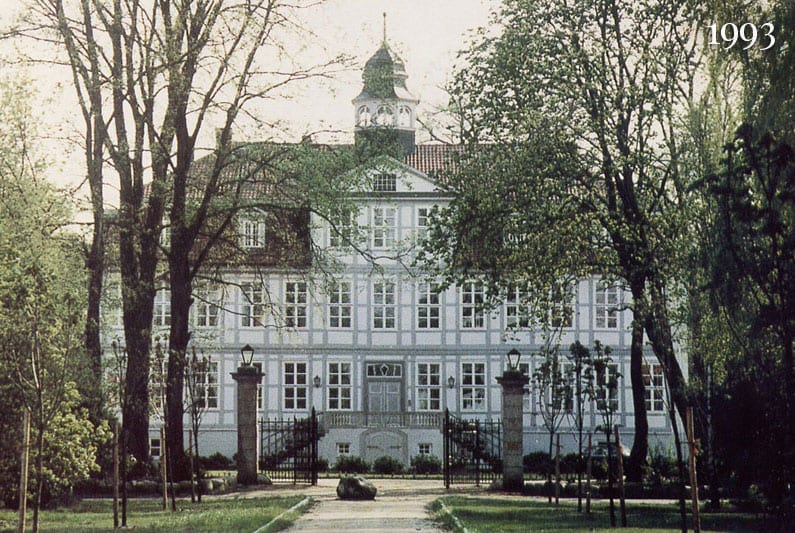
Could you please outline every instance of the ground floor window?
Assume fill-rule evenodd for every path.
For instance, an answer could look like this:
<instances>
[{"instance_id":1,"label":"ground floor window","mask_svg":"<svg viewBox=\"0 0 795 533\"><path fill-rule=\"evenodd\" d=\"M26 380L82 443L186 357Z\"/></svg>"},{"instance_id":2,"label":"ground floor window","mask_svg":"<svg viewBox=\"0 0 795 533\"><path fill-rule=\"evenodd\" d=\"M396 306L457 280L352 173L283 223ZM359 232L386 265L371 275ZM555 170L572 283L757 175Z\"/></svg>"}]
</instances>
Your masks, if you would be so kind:
<instances>
[{"instance_id":1,"label":"ground floor window","mask_svg":"<svg viewBox=\"0 0 795 533\"><path fill-rule=\"evenodd\" d=\"M441 409L441 379L440 364L436 363L418 363L417 368L417 409L420 411L436 411Z\"/></svg>"},{"instance_id":2,"label":"ground floor window","mask_svg":"<svg viewBox=\"0 0 795 533\"><path fill-rule=\"evenodd\" d=\"M328 364L328 410L350 410L352 407L351 380L351 367L350 363L333 362Z\"/></svg>"},{"instance_id":3,"label":"ground floor window","mask_svg":"<svg viewBox=\"0 0 795 533\"><path fill-rule=\"evenodd\" d=\"M336 444L337 450L337 454L340 455L349 455L350 453L350 443L346 442L337 442Z\"/></svg>"},{"instance_id":4,"label":"ground floor window","mask_svg":"<svg viewBox=\"0 0 795 533\"><path fill-rule=\"evenodd\" d=\"M481 411L485 410L486 388L485 363L462 363L462 384L461 391L462 403L461 407L463 411Z\"/></svg>"},{"instance_id":5,"label":"ground floor window","mask_svg":"<svg viewBox=\"0 0 795 533\"><path fill-rule=\"evenodd\" d=\"M644 363L642 371L643 379L645 387L645 404L647 412L661 412L665 410L664 399L664 376L662 366L654 363Z\"/></svg>"},{"instance_id":6,"label":"ground floor window","mask_svg":"<svg viewBox=\"0 0 795 533\"><path fill-rule=\"evenodd\" d=\"M418 446L418 451L419 455L432 455L432 444L430 443L419 443Z\"/></svg>"},{"instance_id":7,"label":"ground floor window","mask_svg":"<svg viewBox=\"0 0 795 533\"><path fill-rule=\"evenodd\" d=\"M151 438L150 441L150 453L151 457L156 458L160 457L161 453L161 442L160 438Z\"/></svg>"},{"instance_id":8,"label":"ground floor window","mask_svg":"<svg viewBox=\"0 0 795 533\"><path fill-rule=\"evenodd\" d=\"M284 365L284 409L289 410L302 410L307 408L307 380L306 363L285 362Z\"/></svg>"}]
</instances>

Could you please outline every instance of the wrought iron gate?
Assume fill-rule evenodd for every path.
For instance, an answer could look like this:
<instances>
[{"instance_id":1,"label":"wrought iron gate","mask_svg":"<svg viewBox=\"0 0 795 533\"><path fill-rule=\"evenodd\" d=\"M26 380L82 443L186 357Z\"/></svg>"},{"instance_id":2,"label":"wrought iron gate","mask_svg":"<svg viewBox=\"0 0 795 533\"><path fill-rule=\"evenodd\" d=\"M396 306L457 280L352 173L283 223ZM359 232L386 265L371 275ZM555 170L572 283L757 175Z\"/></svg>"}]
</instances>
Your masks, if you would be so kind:
<instances>
[{"instance_id":1,"label":"wrought iron gate","mask_svg":"<svg viewBox=\"0 0 795 533\"><path fill-rule=\"evenodd\" d=\"M443 433L444 447L444 471L445 487L449 488L451 484L473 484L490 483L500 478L502 474L502 462L501 421L464 420L451 415L447 409L445 415Z\"/></svg>"},{"instance_id":2,"label":"wrought iron gate","mask_svg":"<svg viewBox=\"0 0 795 533\"><path fill-rule=\"evenodd\" d=\"M260 471L268 475L273 482L311 483L317 485L318 442L320 437L318 418L313 408L310 416L302 419L263 419L260 423L261 434Z\"/></svg>"}]
</instances>

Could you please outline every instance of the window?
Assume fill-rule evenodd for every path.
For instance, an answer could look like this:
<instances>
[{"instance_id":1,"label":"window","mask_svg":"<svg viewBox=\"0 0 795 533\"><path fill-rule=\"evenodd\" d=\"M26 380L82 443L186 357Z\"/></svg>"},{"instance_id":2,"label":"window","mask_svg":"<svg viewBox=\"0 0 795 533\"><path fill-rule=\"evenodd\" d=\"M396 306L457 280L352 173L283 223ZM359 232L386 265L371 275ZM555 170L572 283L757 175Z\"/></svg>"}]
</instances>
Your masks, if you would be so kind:
<instances>
[{"instance_id":1,"label":"window","mask_svg":"<svg viewBox=\"0 0 795 533\"><path fill-rule=\"evenodd\" d=\"M394 244L396 237L396 208L374 207L372 211L372 242L373 248L380 249L389 248Z\"/></svg>"},{"instance_id":2,"label":"window","mask_svg":"<svg viewBox=\"0 0 795 533\"><path fill-rule=\"evenodd\" d=\"M307 284L304 282L285 282L285 295L284 314L285 326L291 328L305 328L307 325Z\"/></svg>"},{"instance_id":3,"label":"window","mask_svg":"<svg viewBox=\"0 0 795 533\"><path fill-rule=\"evenodd\" d=\"M263 248L265 245L265 221L260 218L253 218L241 218L240 223L240 244L242 248L249 249Z\"/></svg>"},{"instance_id":4,"label":"window","mask_svg":"<svg viewBox=\"0 0 795 533\"><path fill-rule=\"evenodd\" d=\"M428 283L421 283L417 285L417 325L418 329L438 329L440 326L440 296L435 287Z\"/></svg>"},{"instance_id":5,"label":"window","mask_svg":"<svg viewBox=\"0 0 795 533\"><path fill-rule=\"evenodd\" d=\"M336 227L329 227L329 245L333 248L342 248L349 244L355 237L354 229L356 228L356 213L352 212L346 212L337 223Z\"/></svg>"},{"instance_id":6,"label":"window","mask_svg":"<svg viewBox=\"0 0 795 533\"><path fill-rule=\"evenodd\" d=\"M391 173L379 173L374 176L373 187L373 192L396 192L396 184L397 182L396 175Z\"/></svg>"},{"instance_id":7,"label":"window","mask_svg":"<svg viewBox=\"0 0 795 533\"><path fill-rule=\"evenodd\" d=\"M524 386L523 391L523 397L522 404L523 412L527 414L532 412L532 400L531 389L528 381L528 384ZM524 376L531 377L530 370L530 363L523 363L519 362L519 370Z\"/></svg>"},{"instance_id":8,"label":"window","mask_svg":"<svg viewBox=\"0 0 795 533\"><path fill-rule=\"evenodd\" d=\"M614 286L606 286L599 282L595 289L594 309L595 317L595 328L613 329L618 327L618 307L619 301L618 288Z\"/></svg>"},{"instance_id":9,"label":"window","mask_svg":"<svg viewBox=\"0 0 795 533\"><path fill-rule=\"evenodd\" d=\"M161 442L160 438L150 438L150 453L151 457L155 458L159 458L161 454Z\"/></svg>"},{"instance_id":10,"label":"window","mask_svg":"<svg viewBox=\"0 0 795 533\"><path fill-rule=\"evenodd\" d=\"M336 443L337 453L339 455L349 455L350 453L350 443L346 442L338 442Z\"/></svg>"},{"instance_id":11,"label":"window","mask_svg":"<svg viewBox=\"0 0 795 533\"><path fill-rule=\"evenodd\" d=\"M432 443L418 443L418 451L419 455L432 455Z\"/></svg>"},{"instance_id":12,"label":"window","mask_svg":"<svg viewBox=\"0 0 795 533\"><path fill-rule=\"evenodd\" d=\"M418 239L424 238L426 235L430 220L429 218L430 208L417 208L416 235Z\"/></svg>"},{"instance_id":13,"label":"window","mask_svg":"<svg viewBox=\"0 0 795 533\"><path fill-rule=\"evenodd\" d=\"M262 379L258 384L257 391L257 405L258 409L265 409L264 392L264 384ZM252 362L252 364L259 372L263 372L263 362Z\"/></svg>"},{"instance_id":14,"label":"window","mask_svg":"<svg viewBox=\"0 0 795 533\"><path fill-rule=\"evenodd\" d=\"M465 284L461 289L462 306L461 308L462 318L462 328L468 329L485 328L484 296L484 290L481 284L473 282Z\"/></svg>"},{"instance_id":15,"label":"window","mask_svg":"<svg viewBox=\"0 0 795 533\"><path fill-rule=\"evenodd\" d=\"M171 323L171 313L170 290L166 289L161 289L156 292L153 310L153 326L169 326Z\"/></svg>"},{"instance_id":16,"label":"window","mask_svg":"<svg viewBox=\"0 0 795 533\"><path fill-rule=\"evenodd\" d=\"M217 288L206 289L198 289L194 295L194 300L191 308L193 321L196 327L216 327L219 323L220 307L221 301L220 290Z\"/></svg>"},{"instance_id":17,"label":"window","mask_svg":"<svg viewBox=\"0 0 795 533\"><path fill-rule=\"evenodd\" d=\"M256 327L264 325L265 311L265 288L260 284L246 284L241 287L242 304L241 309L241 327Z\"/></svg>"},{"instance_id":18,"label":"window","mask_svg":"<svg viewBox=\"0 0 795 533\"><path fill-rule=\"evenodd\" d=\"M417 363L417 411L436 411L441 409L441 385L440 364L436 363Z\"/></svg>"},{"instance_id":19,"label":"window","mask_svg":"<svg viewBox=\"0 0 795 533\"><path fill-rule=\"evenodd\" d=\"M605 410L608 406L610 410L614 412L618 410L618 396L619 384L618 365L614 363L609 363L604 367L604 371L600 372L597 369L596 376L596 405L598 410Z\"/></svg>"},{"instance_id":20,"label":"window","mask_svg":"<svg viewBox=\"0 0 795 533\"><path fill-rule=\"evenodd\" d=\"M351 367L350 363L328 363L328 410L350 410L352 406L351 395Z\"/></svg>"},{"instance_id":21,"label":"window","mask_svg":"<svg viewBox=\"0 0 795 533\"><path fill-rule=\"evenodd\" d=\"M462 363L462 385L461 389L462 399L462 411L481 411L485 409L486 388L485 363Z\"/></svg>"},{"instance_id":22,"label":"window","mask_svg":"<svg viewBox=\"0 0 795 533\"><path fill-rule=\"evenodd\" d=\"M506 329L512 330L529 328L530 324L531 316L529 308L527 304L528 298L527 293L517 288L513 288L508 290L505 307L506 319Z\"/></svg>"},{"instance_id":23,"label":"window","mask_svg":"<svg viewBox=\"0 0 795 533\"><path fill-rule=\"evenodd\" d=\"M377 111L375 116L376 125L381 126L390 126L394 125L394 113L391 107L387 106L380 106Z\"/></svg>"},{"instance_id":24,"label":"window","mask_svg":"<svg viewBox=\"0 0 795 533\"><path fill-rule=\"evenodd\" d=\"M552 307L550 311L550 323L553 328L569 328L573 327L574 309L573 310L574 300L574 290L572 286L568 285L552 290Z\"/></svg>"},{"instance_id":25,"label":"window","mask_svg":"<svg viewBox=\"0 0 795 533\"><path fill-rule=\"evenodd\" d=\"M199 389L198 393L202 397L199 401L200 406L207 409L213 409L218 408L218 399L219 395L218 384L218 362L208 361L207 365L199 371L197 382L204 384Z\"/></svg>"},{"instance_id":26,"label":"window","mask_svg":"<svg viewBox=\"0 0 795 533\"><path fill-rule=\"evenodd\" d=\"M365 126L365 127L370 125L371 115L368 106L360 106L357 112L357 125L360 126Z\"/></svg>"},{"instance_id":27,"label":"window","mask_svg":"<svg viewBox=\"0 0 795 533\"><path fill-rule=\"evenodd\" d=\"M396 304L395 283L391 281L373 282L373 329L394 329L396 326L396 314L397 308Z\"/></svg>"},{"instance_id":28,"label":"window","mask_svg":"<svg viewBox=\"0 0 795 533\"><path fill-rule=\"evenodd\" d=\"M328 294L329 299L328 314L329 328L350 328L352 325L352 308L351 285L348 281L339 281L331 284Z\"/></svg>"},{"instance_id":29,"label":"window","mask_svg":"<svg viewBox=\"0 0 795 533\"><path fill-rule=\"evenodd\" d=\"M307 367L306 363L284 362L284 410L302 410L307 408Z\"/></svg>"},{"instance_id":30,"label":"window","mask_svg":"<svg viewBox=\"0 0 795 533\"><path fill-rule=\"evenodd\" d=\"M663 369L661 365L653 363L644 363L642 370L642 374L645 387L645 404L647 412L661 412L665 410L664 393L664 378Z\"/></svg>"},{"instance_id":31,"label":"window","mask_svg":"<svg viewBox=\"0 0 795 533\"><path fill-rule=\"evenodd\" d=\"M400 127L407 128L411 126L411 109L406 106L402 106L399 108L398 119L398 126Z\"/></svg>"}]
</instances>

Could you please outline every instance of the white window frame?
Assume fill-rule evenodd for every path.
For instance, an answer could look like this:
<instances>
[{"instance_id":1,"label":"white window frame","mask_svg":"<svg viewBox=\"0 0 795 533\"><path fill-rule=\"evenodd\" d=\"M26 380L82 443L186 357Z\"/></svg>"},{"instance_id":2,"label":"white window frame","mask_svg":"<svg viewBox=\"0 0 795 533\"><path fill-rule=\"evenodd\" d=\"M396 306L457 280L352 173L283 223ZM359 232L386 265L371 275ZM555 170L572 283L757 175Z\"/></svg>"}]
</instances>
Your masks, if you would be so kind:
<instances>
[{"instance_id":1,"label":"white window frame","mask_svg":"<svg viewBox=\"0 0 795 533\"><path fill-rule=\"evenodd\" d=\"M529 381L523 388L523 395L522 402L523 414L531 414L533 403L532 391ZM531 366L529 362L519 362L519 369L521 373L529 378L532 378L531 370Z\"/></svg>"},{"instance_id":2,"label":"white window frame","mask_svg":"<svg viewBox=\"0 0 795 533\"><path fill-rule=\"evenodd\" d=\"M352 285L350 281L337 280L330 285L328 292L328 327L331 329L350 329L353 324L353 320Z\"/></svg>"},{"instance_id":3,"label":"white window frame","mask_svg":"<svg viewBox=\"0 0 795 533\"><path fill-rule=\"evenodd\" d=\"M265 380L260 380L257 387L257 403L258 409L263 410L265 409L265 386L263 382ZM264 363L261 361L256 361L251 364L256 368L262 373L264 373Z\"/></svg>"},{"instance_id":4,"label":"white window frame","mask_svg":"<svg viewBox=\"0 0 795 533\"><path fill-rule=\"evenodd\" d=\"M395 173L385 172L378 172L373 177L373 184L372 188L373 192L396 192L397 186L397 176Z\"/></svg>"},{"instance_id":5,"label":"white window frame","mask_svg":"<svg viewBox=\"0 0 795 533\"><path fill-rule=\"evenodd\" d=\"M348 411L352 410L353 403L352 398L352 365L348 362L335 361L327 363L327 380L328 384L327 389L327 409L337 411Z\"/></svg>"},{"instance_id":6,"label":"white window frame","mask_svg":"<svg viewBox=\"0 0 795 533\"><path fill-rule=\"evenodd\" d=\"M418 444L418 455L429 456L433 455L433 447L432 443L424 442Z\"/></svg>"},{"instance_id":7,"label":"white window frame","mask_svg":"<svg viewBox=\"0 0 795 533\"><path fill-rule=\"evenodd\" d=\"M661 413L665 412L666 397L665 396L665 378L663 368L659 363L644 361L642 369L642 375L645 388L645 403L646 411L650 413Z\"/></svg>"},{"instance_id":8,"label":"white window frame","mask_svg":"<svg viewBox=\"0 0 795 533\"><path fill-rule=\"evenodd\" d=\"M516 287L508 289L505 304L505 328L509 330L525 330L531 327L532 314L527 302L527 293Z\"/></svg>"},{"instance_id":9,"label":"white window frame","mask_svg":"<svg viewBox=\"0 0 795 533\"><path fill-rule=\"evenodd\" d=\"M308 375L306 362L284 361L282 365L283 375L283 409L287 411L303 411L307 410L309 404L308 397Z\"/></svg>"},{"instance_id":10,"label":"white window frame","mask_svg":"<svg viewBox=\"0 0 795 533\"><path fill-rule=\"evenodd\" d=\"M350 455L351 451L350 452L351 442L336 442L337 455L347 456Z\"/></svg>"},{"instance_id":11,"label":"white window frame","mask_svg":"<svg viewBox=\"0 0 795 533\"><path fill-rule=\"evenodd\" d=\"M441 294L433 284L421 282L416 285L416 293L417 297L416 310L417 329L429 330L438 330L441 326Z\"/></svg>"},{"instance_id":12,"label":"white window frame","mask_svg":"<svg viewBox=\"0 0 795 533\"><path fill-rule=\"evenodd\" d=\"M600 281L595 284L594 291L594 329L617 329L619 321L620 289L614 285L606 285Z\"/></svg>"},{"instance_id":13,"label":"white window frame","mask_svg":"<svg viewBox=\"0 0 795 533\"><path fill-rule=\"evenodd\" d=\"M442 394L441 377L441 363L428 363L422 362L417 364L417 396L416 403L417 411L440 411L442 406L441 399Z\"/></svg>"},{"instance_id":14,"label":"white window frame","mask_svg":"<svg viewBox=\"0 0 795 533\"><path fill-rule=\"evenodd\" d=\"M196 292L191 310L192 322L196 328L207 328L216 327L220 324L221 310L221 290L217 287L211 287L209 288L199 288Z\"/></svg>"},{"instance_id":15,"label":"white window frame","mask_svg":"<svg viewBox=\"0 0 795 533\"><path fill-rule=\"evenodd\" d=\"M391 280L380 280L372 282L372 321L373 329L386 330L394 330L397 326L397 285L395 281Z\"/></svg>"},{"instance_id":16,"label":"white window frame","mask_svg":"<svg viewBox=\"0 0 795 533\"><path fill-rule=\"evenodd\" d=\"M574 285L568 284L558 290L554 290L551 294L550 325L555 328L570 329L574 327L574 315L576 304L576 291ZM561 318L568 318L564 323Z\"/></svg>"},{"instance_id":17,"label":"white window frame","mask_svg":"<svg viewBox=\"0 0 795 533\"><path fill-rule=\"evenodd\" d=\"M597 411L602 410L602 406L605 406L607 401L609 400L612 412L615 413L619 411L620 405L619 399L622 385L621 378L618 374L619 365L615 362L611 362L606 365L604 374L595 376L597 389L596 390L595 407ZM617 380L615 389L609 389L606 385L614 376L616 376Z\"/></svg>"},{"instance_id":18,"label":"white window frame","mask_svg":"<svg viewBox=\"0 0 795 533\"><path fill-rule=\"evenodd\" d=\"M486 329L486 314L484 306L485 300L485 290L482 284L477 282L468 282L460 287L461 301L461 329Z\"/></svg>"},{"instance_id":19,"label":"white window frame","mask_svg":"<svg viewBox=\"0 0 795 533\"><path fill-rule=\"evenodd\" d=\"M344 248L354 239L356 224L356 212L349 212L336 227L329 227L329 247L337 249Z\"/></svg>"},{"instance_id":20,"label":"white window frame","mask_svg":"<svg viewBox=\"0 0 795 533\"><path fill-rule=\"evenodd\" d=\"M246 283L241 286L240 291L241 298L240 315L242 328L250 328L261 327L265 325L266 306L265 303L265 288L263 284L259 283Z\"/></svg>"},{"instance_id":21,"label":"white window frame","mask_svg":"<svg viewBox=\"0 0 795 533\"><path fill-rule=\"evenodd\" d=\"M208 361L207 370L198 372L202 375L201 380L202 385L199 391L202 396L200 403L205 410L215 410L219 408L219 365L218 361Z\"/></svg>"},{"instance_id":22,"label":"white window frame","mask_svg":"<svg viewBox=\"0 0 795 533\"><path fill-rule=\"evenodd\" d=\"M461 362L461 410L465 412L482 412L486 410L486 397L487 391L486 368L486 364L481 362Z\"/></svg>"},{"instance_id":23,"label":"white window frame","mask_svg":"<svg viewBox=\"0 0 795 533\"><path fill-rule=\"evenodd\" d=\"M171 309L170 290L166 288L161 288L156 291L153 308L152 327L166 327L171 325L172 316Z\"/></svg>"},{"instance_id":24,"label":"white window frame","mask_svg":"<svg viewBox=\"0 0 795 533\"><path fill-rule=\"evenodd\" d=\"M306 282L298 281L285 281L284 286L284 293L283 316L285 327L296 329L305 329L308 324L308 287Z\"/></svg>"},{"instance_id":25,"label":"white window frame","mask_svg":"<svg viewBox=\"0 0 795 533\"><path fill-rule=\"evenodd\" d=\"M266 234L265 236L266 226L265 221L258 216L242 216L239 221L240 246L244 249L260 249L265 247L266 243Z\"/></svg>"},{"instance_id":26,"label":"white window frame","mask_svg":"<svg viewBox=\"0 0 795 533\"><path fill-rule=\"evenodd\" d=\"M387 249L392 247L396 243L397 227L397 207L374 206L371 211L372 245L373 249Z\"/></svg>"}]
</instances>

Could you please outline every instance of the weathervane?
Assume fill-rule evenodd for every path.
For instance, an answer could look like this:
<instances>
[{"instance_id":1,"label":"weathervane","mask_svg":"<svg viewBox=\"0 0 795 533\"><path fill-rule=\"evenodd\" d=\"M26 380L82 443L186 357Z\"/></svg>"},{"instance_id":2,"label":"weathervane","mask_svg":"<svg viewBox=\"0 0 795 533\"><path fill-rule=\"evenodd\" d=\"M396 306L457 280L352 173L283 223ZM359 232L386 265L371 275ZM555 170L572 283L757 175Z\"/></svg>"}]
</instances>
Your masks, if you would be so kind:
<instances>
[{"instance_id":1,"label":"weathervane","mask_svg":"<svg viewBox=\"0 0 795 533\"><path fill-rule=\"evenodd\" d=\"M383 43L386 44L387 39L386 20L386 16L387 18L386 12L383 12Z\"/></svg>"}]
</instances>

